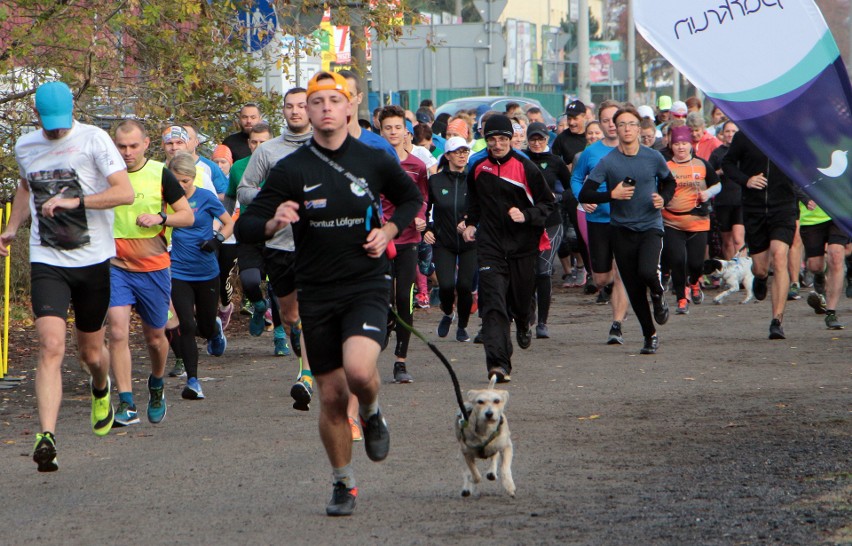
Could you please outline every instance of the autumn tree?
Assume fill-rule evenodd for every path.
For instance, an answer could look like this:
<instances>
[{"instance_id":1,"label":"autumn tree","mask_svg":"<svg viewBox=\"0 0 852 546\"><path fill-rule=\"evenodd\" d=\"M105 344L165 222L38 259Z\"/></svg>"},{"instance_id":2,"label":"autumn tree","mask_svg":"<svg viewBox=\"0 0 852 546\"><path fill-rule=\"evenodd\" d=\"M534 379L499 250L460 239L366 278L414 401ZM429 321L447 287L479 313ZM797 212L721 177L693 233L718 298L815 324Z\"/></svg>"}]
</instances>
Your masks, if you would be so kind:
<instances>
[{"instance_id":1,"label":"autumn tree","mask_svg":"<svg viewBox=\"0 0 852 546\"><path fill-rule=\"evenodd\" d=\"M280 96L266 96L256 84L262 75L262 62L281 62L284 54L281 35L309 33L311 29L286 26L276 35L274 27L255 30L256 34L273 33L276 38L260 54L245 51L245 28L236 24L239 10L251 13L256 7L252 0L0 0L0 181L6 182L6 201L18 175L11 152L20 133L33 128L32 96L40 83L56 79L66 81L74 93L78 118L86 121L114 119L133 116L146 122L152 130L169 121L191 121L217 141L233 130L234 111L244 102L258 102L264 112L280 112ZM381 40L392 34L391 18L400 8L391 2L349 2L337 0L273 0L280 21L290 14L320 15L325 7L331 7L335 23L346 23L357 14L360 23L377 28Z\"/></svg>"}]
</instances>

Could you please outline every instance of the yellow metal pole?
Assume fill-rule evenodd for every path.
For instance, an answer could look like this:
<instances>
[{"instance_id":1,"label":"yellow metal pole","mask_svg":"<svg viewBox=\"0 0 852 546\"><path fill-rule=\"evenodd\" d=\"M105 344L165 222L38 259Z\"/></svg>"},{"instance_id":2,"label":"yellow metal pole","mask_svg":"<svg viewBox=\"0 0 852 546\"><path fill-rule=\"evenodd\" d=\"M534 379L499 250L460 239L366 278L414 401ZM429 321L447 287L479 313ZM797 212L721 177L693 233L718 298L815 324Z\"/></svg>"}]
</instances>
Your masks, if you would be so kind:
<instances>
[{"instance_id":1,"label":"yellow metal pole","mask_svg":"<svg viewBox=\"0 0 852 546\"><path fill-rule=\"evenodd\" d=\"M8 359L9 329L10 307L10 289L11 267L11 244L10 247L10 252L5 258L4 293L3 339L2 348L2 365L4 378L8 370ZM12 202L7 202L6 207L6 214L7 224L11 214Z\"/></svg>"}]
</instances>

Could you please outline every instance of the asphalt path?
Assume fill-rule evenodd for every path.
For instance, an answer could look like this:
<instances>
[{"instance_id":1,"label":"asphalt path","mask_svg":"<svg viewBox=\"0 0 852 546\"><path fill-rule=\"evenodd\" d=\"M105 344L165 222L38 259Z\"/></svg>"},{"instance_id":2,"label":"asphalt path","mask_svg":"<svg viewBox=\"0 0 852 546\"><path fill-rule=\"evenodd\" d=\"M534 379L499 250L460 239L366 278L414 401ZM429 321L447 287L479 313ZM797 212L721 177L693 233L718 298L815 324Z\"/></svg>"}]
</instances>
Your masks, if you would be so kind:
<instances>
[{"instance_id":1,"label":"asphalt path","mask_svg":"<svg viewBox=\"0 0 852 546\"><path fill-rule=\"evenodd\" d=\"M38 474L30 454L38 424L33 390L34 356L10 363L10 374L25 377L19 388L0 391L1 543L6 544L567 544L852 544L852 329L830 332L803 301L791 302L785 322L787 341L768 341L769 303L693 306L688 316L674 316L660 331L660 354L640 357L641 335L632 316L624 324L625 346L605 346L610 310L575 290L556 290L550 324L551 340L535 340L529 351L516 350L507 412L515 448L514 476L518 497L509 499L497 482L483 482L477 498L461 498L462 463L451 425L457 408L448 372L423 344L413 337L409 368L416 381L408 385L391 384L392 355L388 350L380 357L381 401L391 429L391 452L386 462L371 463L356 443L354 461L360 492L354 516L328 519L324 509L331 492L330 469L317 433L317 410L295 412L288 394L297 369L294 357L273 357L271 335L247 337L244 319L229 328L229 346L224 358L201 357L200 375L207 400L182 401L180 380L167 379L168 414L162 425L150 425L144 417L145 352L135 351L134 382L143 423L97 438L90 432L87 381L73 357L66 358L64 400L57 431L60 471ZM439 310L417 311L415 321L452 361L464 391L486 386L483 347L435 337ZM852 300L841 300L840 319L852 319ZM13 343L33 343L32 332L14 334Z\"/></svg>"}]
</instances>

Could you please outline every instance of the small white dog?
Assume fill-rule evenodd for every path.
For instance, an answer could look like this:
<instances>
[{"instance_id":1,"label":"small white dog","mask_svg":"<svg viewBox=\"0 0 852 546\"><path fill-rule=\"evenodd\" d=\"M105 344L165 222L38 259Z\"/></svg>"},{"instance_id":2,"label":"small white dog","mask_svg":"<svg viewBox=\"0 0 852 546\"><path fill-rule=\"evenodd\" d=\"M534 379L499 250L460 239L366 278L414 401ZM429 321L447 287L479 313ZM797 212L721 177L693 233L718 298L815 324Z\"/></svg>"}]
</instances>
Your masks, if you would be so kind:
<instances>
[{"instance_id":1,"label":"small white dog","mask_svg":"<svg viewBox=\"0 0 852 546\"><path fill-rule=\"evenodd\" d=\"M731 260L722 260L714 259L705 261L704 270L705 274L709 275L715 278L721 278L724 284L727 289L718 295L713 299L714 303L721 304L726 297L739 291L741 283L745 287L747 294L745 300L740 303L745 304L753 301L754 297L752 286L754 278L752 271L752 258L745 256L735 257Z\"/></svg>"},{"instance_id":2,"label":"small white dog","mask_svg":"<svg viewBox=\"0 0 852 546\"><path fill-rule=\"evenodd\" d=\"M496 480L498 458L502 458L500 466L500 476L503 487L514 498L516 489L512 476L511 467L513 456L513 448L507 419L504 413L504 409L509 396L508 391L495 389L496 375L491 379L488 389L468 391L468 401L465 406L469 413L469 418L466 422L460 412L456 415L455 430L466 465L463 473L464 481L461 495L466 497L476 493L476 484L481 483L481 475L476 465L476 459L486 459L491 462L486 476L488 480Z\"/></svg>"}]
</instances>

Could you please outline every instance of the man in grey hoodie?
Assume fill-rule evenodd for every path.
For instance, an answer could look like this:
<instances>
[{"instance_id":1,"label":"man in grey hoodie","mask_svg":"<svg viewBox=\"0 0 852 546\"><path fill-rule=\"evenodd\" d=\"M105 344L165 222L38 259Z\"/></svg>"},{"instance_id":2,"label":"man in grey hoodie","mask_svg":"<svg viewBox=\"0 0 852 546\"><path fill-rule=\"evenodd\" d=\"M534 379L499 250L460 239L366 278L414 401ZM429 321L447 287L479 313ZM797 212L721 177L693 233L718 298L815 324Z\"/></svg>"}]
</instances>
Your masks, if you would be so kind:
<instances>
[{"instance_id":1,"label":"man in grey hoodie","mask_svg":"<svg viewBox=\"0 0 852 546\"><path fill-rule=\"evenodd\" d=\"M309 365L301 349L301 329L293 268L295 251L292 227L288 226L277 233L266 243L263 254L265 269L275 295L278 299L282 322L290 337L292 347L300 362L299 376L291 389L291 395L294 399L294 408L307 411L312 398L313 380ZM245 207L254 200L269 172L278 162L300 147L311 138L312 132L306 110L307 96L305 88L293 87L284 96L284 115L287 125L283 134L262 144L253 153L237 189L237 197L241 206Z\"/></svg>"}]
</instances>

